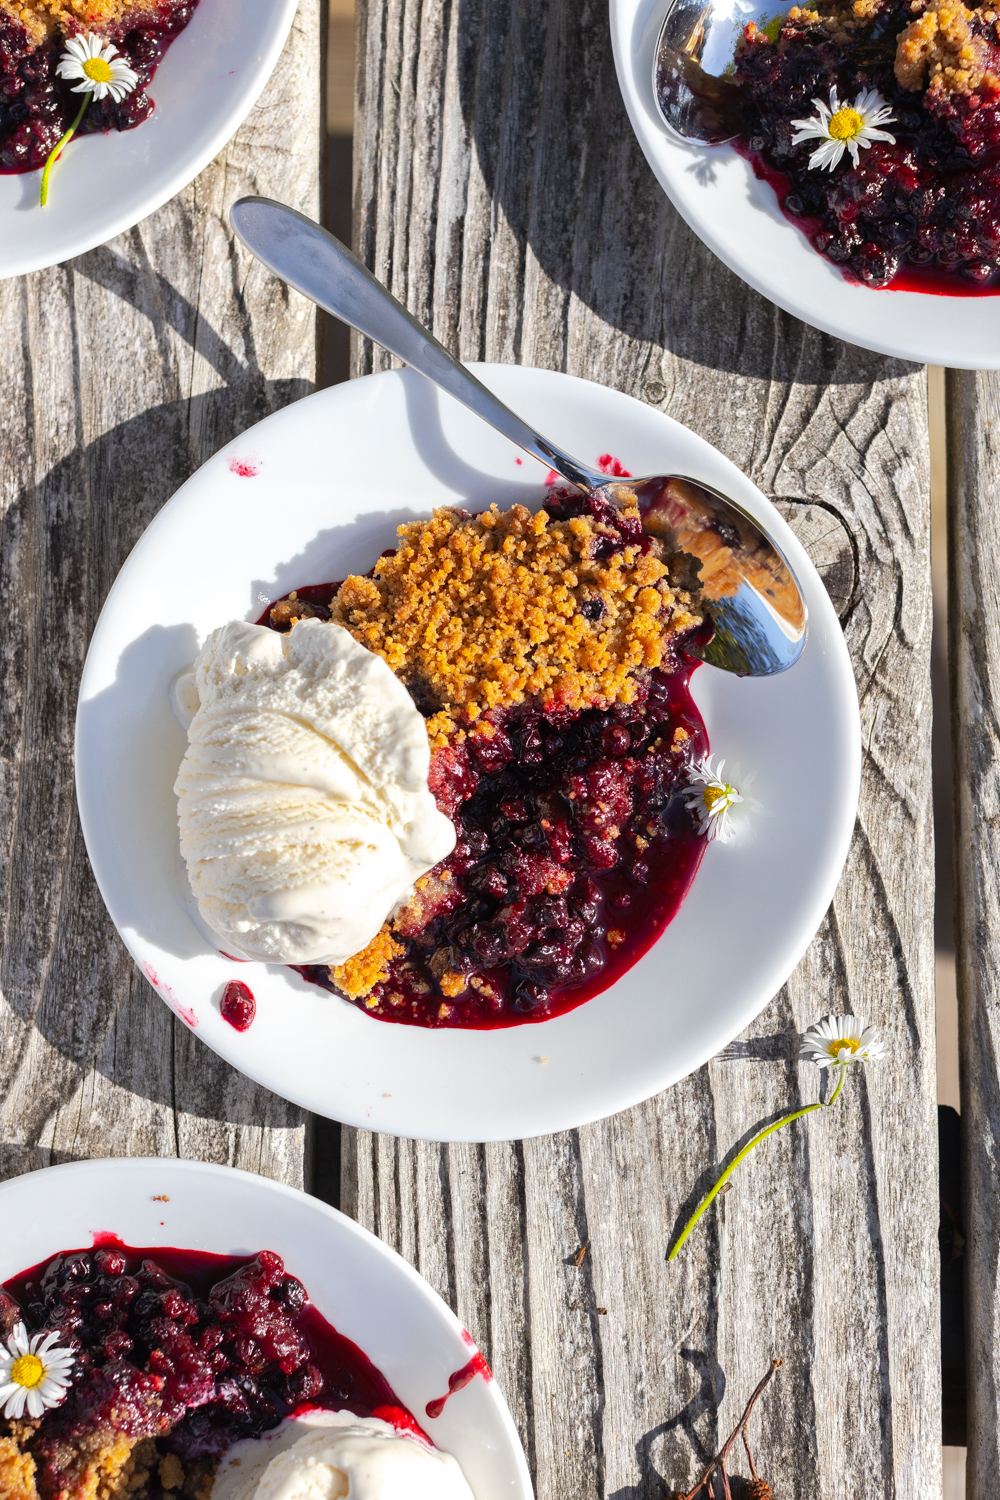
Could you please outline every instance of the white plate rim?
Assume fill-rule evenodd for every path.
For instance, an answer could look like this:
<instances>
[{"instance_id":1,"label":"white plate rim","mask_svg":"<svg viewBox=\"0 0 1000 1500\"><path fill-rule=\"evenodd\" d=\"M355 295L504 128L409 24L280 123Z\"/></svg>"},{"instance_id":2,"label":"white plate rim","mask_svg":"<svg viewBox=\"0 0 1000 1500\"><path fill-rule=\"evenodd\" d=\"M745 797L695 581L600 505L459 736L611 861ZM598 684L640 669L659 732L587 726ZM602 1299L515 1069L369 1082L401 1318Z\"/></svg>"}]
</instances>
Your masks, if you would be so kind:
<instances>
[{"instance_id":1,"label":"white plate rim","mask_svg":"<svg viewBox=\"0 0 1000 1500\"><path fill-rule=\"evenodd\" d=\"M235 1185L264 1201L271 1196L279 1206L295 1204L295 1212L315 1215L321 1238L330 1235L332 1244L345 1238L405 1287L408 1295L452 1336L448 1341L460 1368L476 1345L452 1310L425 1278L395 1250L349 1216L300 1189L236 1167L186 1158L129 1156L78 1160L29 1171L0 1182L0 1212L9 1200L22 1198L29 1206L54 1197L57 1217L71 1184L95 1185L95 1218L100 1219L99 1231L117 1233L122 1221L108 1223L123 1211L114 1207L114 1195L133 1190L171 1188L174 1193L192 1184L223 1196ZM533 1488L527 1460L509 1408L495 1378L473 1383L478 1411L485 1409L494 1428L490 1441L506 1443L511 1482L494 1492L514 1500L532 1500ZM0 1271L2 1281L65 1249L78 1248L70 1230L68 1238L8 1271ZM448 1402L450 1434L439 1446L450 1452L455 1427L473 1426L458 1402ZM119 1237L142 1248L175 1247L171 1238L138 1240L126 1234ZM17 1262L16 1234L6 1234L2 1259ZM445 1391L451 1370L443 1370L429 1382ZM314 1301L319 1310L340 1330L336 1315ZM189 1241L178 1248L212 1250L212 1246ZM446 1436L441 1417L430 1435ZM296 1271L287 1249L282 1252L290 1272ZM418 1422L426 1426L423 1412L410 1406ZM154 1213L170 1214L171 1209L157 1205ZM233 1229L232 1247L238 1242L238 1229ZM403 1400L396 1380L389 1380ZM96 1234L96 1226L80 1233ZM254 1250L273 1248L259 1243ZM364 1344L355 1339L366 1355Z\"/></svg>"},{"instance_id":2,"label":"white plate rim","mask_svg":"<svg viewBox=\"0 0 1000 1500\"><path fill-rule=\"evenodd\" d=\"M972 369L1000 369L1000 291L993 295L942 296L906 291L876 290L848 283L839 271L809 245L801 231L783 217L771 186L756 180L751 167L730 145L700 148L668 132L656 112L653 100L652 63L655 40L666 9L666 0L609 0L613 56L618 80L629 121L652 172L674 206L701 241L741 279L780 308L825 333L881 354L909 361ZM724 197L713 207L698 176L706 170L722 179Z\"/></svg>"},{"instance_id":3,"label":"white plate rim","mask_svg":"<svg viewBox=\"0 0 1000 1500\"><path fill-rule=\"evenodd\" d=\"M299 0L269 0L269 10L262 11L265 21L256 44L257 56L240 80L223 115L212 129L192 132L190 147L175 154L173 170L154 188L141 189L122 199L111 193L92 195L102 207L94 217L78 225L55 223L49 247L18 254L16 232L0 236L0 280L31 273L73 259L126 232L186 188L229 141L252 110L276 66L296 14ZM197 42L199 16L220 0L200 0L190 23L171 45L158 68L150 89L155 102L159 84L173 73L178 64L178 46L190 32ZM116 138L116 148L127 153L131 137L138 135L155 120L155 114L131 131L82 137L76 146L92 152ZM41 170L0 176L0 183L21 184L23 192L36 191L41 177ZM76 162L77 169L93 174L104 171L104 160L92 156L85 164ZM37 212L50 214L59 189L59 177L54 175L49 208ZM13 231L17 228L17 211L0 209L0 229L5 219L13 219ZM135 141L136 151L144 151L146 142Z\"/></svg>"},{"instance_id":4,"label":"white plate rim","mask_svg":"<svg viewBox=\"0 0 1000 1500\"><path fill-rule=\"evenodd\" d=\"M531 1064L549 1060L559 1042L568 1041L573 1016L595 1015L605 997L619 997L618 985L565 1016L497 1032L426 1031L376 1022L355 1012L365 1024L423 1039L405 1045L417 1073L429 1061L451 1085L446 1098L412 1102L390 1078L359 1081L357 1097L332 1099L304 1083L300 1073L310 1060L277 1076L273 1056L249 1058L237 1034L203 1006L199 1037L248 1076L308 1109L364 1128L417 1138L478 1141L539 1135L583 1124L631 1106L670 1085L707 1060L750 1022L783 984L810 942L833 896L852 836L860 779L860 726L853 670L833 608L800 543L761 492L720 453L674 420L623 394L573 376L521 366L472 366L516 407L519 392L531 389L559 396L572 409L589 398L604 413L628 414L701 455L701 477L723 488L766 521L798 570L813 613L809 639L833 682L838 704L831 720L837 740L838 789L823 868L810 889L807 914L759 970L754 991L713 1025L704 1018L697 1048L678 1044L656 1061L634 1059L630 1077L601 1078L599 1087L585 1085L582 1097L575 1079L526 1083ZM197 497L198 486L217 485L234 456L265 445L283 424L319 422L328 429L338 407L396 400L422 380L409 371L389 371L316 394L279 411L224 448L188 481L152 522L115 581L95 630L81 682L77 727L77 793L83 831L103 896L124 942L173 1011L190 1024L190 1010L152 966L158 950L138 939L107 889L117 876L108 860L107 837L84 724L85 704L98 690L100 656L110 657L103 641L118 599L131 577L143 577L143 550L159 546L182 496ZM472 1058L478 1065L485 1045L503 1075L494 1090L521 1088L530 1096L530 1106L492 1097L488 1106L476 1091L476 1110L457 1113L452 1096L462 1092L452 1070ZM681 913L652 951L656 953L678 927L706 875L704 864ZM233 978L251 979L251 966L225 967L217 983ZM254 965L254 991L268 979L263 966ZM367 1043L354 1035L350 1043L367 1054ZM737 680L715 673L731 691ZM700 461L692 457L687 472L698 470ZM211 961L225 964L213 951Z\"/></svg>"}]
</instances>

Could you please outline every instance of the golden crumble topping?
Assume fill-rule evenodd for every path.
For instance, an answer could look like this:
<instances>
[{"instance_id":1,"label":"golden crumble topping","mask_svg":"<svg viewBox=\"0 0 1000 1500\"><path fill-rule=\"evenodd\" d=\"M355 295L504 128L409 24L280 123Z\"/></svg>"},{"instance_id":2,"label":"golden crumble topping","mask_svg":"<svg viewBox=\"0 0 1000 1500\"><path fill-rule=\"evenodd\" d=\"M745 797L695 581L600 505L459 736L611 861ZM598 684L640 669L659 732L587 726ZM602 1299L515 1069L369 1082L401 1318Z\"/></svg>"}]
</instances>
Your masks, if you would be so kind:
<instances>
[{"instance_id":1,"label":"golden crumble topping","mask_svg":"<svg viewBox=\"0 0 1000 1500\"><path fill-rule=\"evenodd\" d=\"M100 31L114 25L130 13L154 11L159 0L150 0L137 4L135 0L0 0L0 8L25 27L32 42L38 44L47 40L55 33L72 34L82 29L95 29Z\"/></svg>"},{"instance_id":2,"label":"golden crumble topping","mask_svg":"<svg viewBox=\"0 0 1000 1500\"><path fill-rule=\"evenodd\" d=\"M671 588L661 557L632 545L601 559L603 524L584 516L553 522L544 510L534 515L520 505L502 513L495 506L475 519L457 510L441 509L430 520L401 525L399 551L377 563L374 578L348 577L331 604L331 618L386 661L424 708L434 710L427 726L432 748L444 745L466 724L495 706L513 706L533 696L548 707L578 708L632 701L637 668L656 668L664 660L669 636L699 624L690 593Z\"/></svg>"},{"instance_id":3,"label":"golden crumble topping","mask_svg":"<svg viewBox=\"0 0 1000 1500\"><path fill-rule=\"evenodd\" d=\"M999 80L991 70L989 48L976 30L977 23L993 19L993 14L970 10L959 0L932 0L928 8L901 33L897 42L895 73L900 86L911 91L918 91L926 87L939 94L969 94L985 83L997 88Z\"/></svg>"}]
</instances>

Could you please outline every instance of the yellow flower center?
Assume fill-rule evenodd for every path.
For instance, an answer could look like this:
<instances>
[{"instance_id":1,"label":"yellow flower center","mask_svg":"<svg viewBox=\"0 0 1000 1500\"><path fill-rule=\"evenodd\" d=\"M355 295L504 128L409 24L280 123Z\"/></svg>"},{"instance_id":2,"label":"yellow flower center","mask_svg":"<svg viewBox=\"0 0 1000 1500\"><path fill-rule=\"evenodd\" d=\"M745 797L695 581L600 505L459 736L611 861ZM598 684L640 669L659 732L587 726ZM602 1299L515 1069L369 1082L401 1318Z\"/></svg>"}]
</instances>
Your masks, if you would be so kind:
<instances>
[{"instance_id":1,"label":"yellow flower center","mask_svg":"<svg viewBox=\"0 0 1000 1500\"><path fill-rule=\"evenodd\" d=\"M832 139L845 141L853 139L859 135L864 128L863 119L857 110L844 106L832 115L827 131Z\"/></svg>"},{"instance_id":2,"label":"yellow flower center","mask_svg":"<svg viewBox=\"0 0 1000 1500\"><path fill-rule=\"evenodd\" d=\"M95 57L87 60L83 65L83 71L90 80L97 83L109 83L112 79L112 70L109 63L101 57Z\"/></svg>"},{"instance_id":3,"label":"yellow flower center","mask_svg":"<svg viewBox=\"0 0 1000 1500\"><path fill-rule=\"evenodd\" d=\"M831 1041L828 1045L827 1050L829 1055L837 1059L842 1051L847 1051L852 1056L860 1050L860 1042L853 1038L841 1038Z\"/></svg>"},{"instance_id":4,"label":"yellow flower center","mask_svg":"<svg viewBox=\"0 0 1000 1500\"><path fill-rule=\"evenodd\" d=\"M702 795L704 804L709 811L713 810L718 803L727 803L732 789L728 785L723 786L709 786L705 787Z\"/></svg>"},{"instance_id":5,"label":"yellow flower center","mask_svg":"<svg viewBox=\"0 0 1000 1500\"><path fill-rule=\"evenodd\" d=\"M36 1355L30 1353L21 1356L14 1363L11 1369L11 1380L16 1384L29 1389L36 1387L42 1382L45 1376L45 1367L41 1359Z\"/></svg>"}]
</instances>

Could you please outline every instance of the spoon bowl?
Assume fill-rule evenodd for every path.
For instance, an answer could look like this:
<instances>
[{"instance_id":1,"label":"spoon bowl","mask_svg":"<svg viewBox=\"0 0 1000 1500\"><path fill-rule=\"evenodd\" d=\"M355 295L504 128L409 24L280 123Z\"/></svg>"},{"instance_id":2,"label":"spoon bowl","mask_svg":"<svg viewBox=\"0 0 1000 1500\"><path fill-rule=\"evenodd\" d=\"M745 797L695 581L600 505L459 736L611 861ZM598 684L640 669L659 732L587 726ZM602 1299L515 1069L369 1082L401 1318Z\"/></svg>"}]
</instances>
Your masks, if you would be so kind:
<instances>
[{"instance_id":1,"label":"spoon bowl","mask_svg":"<svg viewBox=\"0 0 1000 1500\"><path fill-rule=\"evenodd\" d=\"M663 539L668 548L689 552L701 562L701 600L714 629L688 646L688 653L738 675L764 676L784 671L796 661L805 643L807 620L805 602L790 565L769 535L736 502L691 478L673 475L612 479L580 462L540 435L506 406L430 334L343 244L312 220L282 204L263 198L245 198L234 204L230 215L237 235L250 251L289 285L417 370L574 486L618 508L638 503L646 531Z\"/></svg>"},{"instance_id":2,"label":"spoon bowl","mask_svg":"<svg viewBox=\"0 0 1000 1500\"><path fill-rule=\"evenodd\" d=\"M789 7L785 4L767 6L758 0L669 0L655 49L653 67L653 90L658 112L667 128L685 140L703 144L722 144L738 136L741 128L738 86L730 79L739 40L747 23L753 20L762 30Z\"/></svg>"}]
</instances>

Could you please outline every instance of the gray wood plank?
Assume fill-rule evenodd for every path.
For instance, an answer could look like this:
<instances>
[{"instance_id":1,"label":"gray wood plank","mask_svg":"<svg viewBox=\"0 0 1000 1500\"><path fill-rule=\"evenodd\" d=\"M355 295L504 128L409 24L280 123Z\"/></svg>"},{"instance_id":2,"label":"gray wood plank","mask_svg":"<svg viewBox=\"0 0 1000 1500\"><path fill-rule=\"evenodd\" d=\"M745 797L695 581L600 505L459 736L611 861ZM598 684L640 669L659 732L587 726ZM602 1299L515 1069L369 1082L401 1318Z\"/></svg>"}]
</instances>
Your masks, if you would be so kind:
<instances>
[{"instance_id":1,"label":"gray wood plank","mask_svg":"<svg viewBox=\"0 0 1000 1500\"><path fill-rule=\"evenodd\" d=\"M343 1132L343 1205L411 1260L450 1301L491 1360L520 1425L542 1500L649 1500L692 1480L776 1352L787 1361L755 1419L762 1469L785 1497L940 1496L940 1417L930 783L930 594L926 403L923 371L846 346L806 328L757 297L706 252L661 196L634 142L618 99L603 0L526 7L513 0L364 0L359 25L354 247L405 303L463 356L544 365L602 381L668 411L716 444L778 502L817 559L841 615L857 676L866 753L860 813L846 872L821 931L789 984L739 1040L695 1076L635 1110L581 1130L521 1143L450 1147ZM678 1216L707 1166L788 1101L816 1097L817 1074L796 1064L794 1033L826 1012L852 1009L886 1027L892 1060L852 1080L842 1106L770 1141L676 1264L664 1260ZM385 355L357 342L355 373L385 367Z\"/></svg>"},{"instance_id":2,"label":"gray wood plank","mask_svg":"<svg viewBox=\"0 0 1000 1500\"><path fill-rule=\"evenodd\" d=\"M92 877L74 809L72 738L77 688L88 641L108 587L142 530L192 470L234 434L312 388L316 371L316 321L311 308L235 249L223 215L240 193L260 191L316 215L319 201L321 0L302 0L290 41L261 100L231 143L188 189L129 233L63 266L0 284L0 412L0 807L0 935L0 1172L7 1175L68 1159L115 1154L180 1155L227 1162L302 1186L308 1142L301 1112L245 1080L187 1033L138 974L110 924Z\"/></svg>"},{"instance_id":3,"label":"gray wood plank","mask_svg":"<svg viewBox=\"0 0 1000 1500\"><path fill-rule=\"evenodd\" d=\"M1000 383L995 373L947 372L949 478L949 653L951 674L956 897L956 955L959 1002L963 1174L968 1441L967 1492L971 1500L991 1500L1000 1490L1000 1137L1000 987L997 913L1000 908L1000 754L997 700L1000 693L1000 575L997 568L1000 477L996 435L1000 430Z\"/></svg>"}]
</instances>

